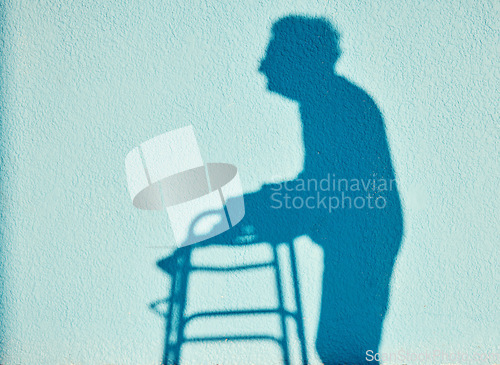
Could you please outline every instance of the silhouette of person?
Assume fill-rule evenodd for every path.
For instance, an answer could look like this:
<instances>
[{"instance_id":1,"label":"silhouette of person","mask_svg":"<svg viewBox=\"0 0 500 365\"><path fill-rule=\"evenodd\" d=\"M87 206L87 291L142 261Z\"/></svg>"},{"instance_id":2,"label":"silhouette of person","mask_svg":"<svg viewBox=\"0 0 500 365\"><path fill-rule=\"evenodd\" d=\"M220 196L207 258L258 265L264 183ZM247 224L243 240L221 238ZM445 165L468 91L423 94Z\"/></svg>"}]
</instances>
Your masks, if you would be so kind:
<instances>
[{"instance_id":1,"label":"silhouette of person","mask_svg":"<svg viewBox=\"0 0 500 365\"><path fill-rule=\"evenodd\" d=\"M278 20L272 27L272 38L258 70L268 78L267 89L299 103L305 156L303 170L294 181L264 186L260 192L245 195L246 216L243 223L254 226L260 240L271 242L290 242L296 237L307 235L324 250L324 266L321 309L316 344L318 353L325 364L349 364L378 363L372 357L378 350L384 317L388 308L390 278L402 238L403 218L382 115L374 102L366 92L335 72L334 66L340 55L338 32L325 19L289 16Z\"/></svg>"},{"instance_id":2,"label":"silhouette of person","mask_svg":"<svg viewBox=\"0 0 500 365\"><path fill-rule=\"evenodd\" d=\"M316 349L324 364L377 364L373 357L378 351L384 318L388 307L390 278L401 242L403 230L403 217L382 116L375 103L366 92L335 72L335 64L340 56L339 35L329 22L323 19L298 16L288 16L277 21L272 28L272 36L259 69L267 78L267 90L299 103L305 156L303 169L295 180L263 186L259 192L245 195L245 216L237 228L195 246L232 241L241 228L251 226L257 241L271 243L292 242L295 238L306 235L323 248L324 265L321 306L316 343ZM179 269L167 267L174 261L166 259L157 264L167 272ZM172 349L166 339L164 362L167 363ZM174 359L179 357L179 345L176 346ZM180 249L187 253L192 248L188 246Z\"/></svg>"}]
</instances>

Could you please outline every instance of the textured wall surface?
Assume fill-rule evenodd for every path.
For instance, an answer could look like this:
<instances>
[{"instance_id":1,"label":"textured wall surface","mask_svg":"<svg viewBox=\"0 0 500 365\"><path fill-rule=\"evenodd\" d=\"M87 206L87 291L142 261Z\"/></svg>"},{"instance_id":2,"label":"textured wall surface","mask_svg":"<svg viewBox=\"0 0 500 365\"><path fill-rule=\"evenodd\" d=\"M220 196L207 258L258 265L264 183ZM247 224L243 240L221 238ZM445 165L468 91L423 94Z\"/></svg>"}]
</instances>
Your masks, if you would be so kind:
<instances>
[{"instance_id":1,"label":"textured wall surface","mask_svg":"<svg viewBox=\"0 0 500 365\"><path fill-rule=\"evenodd\" d=\"M499 210L498 61L499 4L495 1L444 1L438 2L382 0L371 1L259 0L244 1L130 1L126 2L22 1L4 1L2 18L1 91L1 210L2 364L159 364L163 353L165 322L147 306L167 294L168 278L155 264L173 249L160 247L174 241L165 215L135 210L127 192L124 163L127 152L143 141L171 129L193 123L205 161L225 161L238 166L246 193L272 181L294 178L301 170L304 158L298 105L266 90L265 77L257 71L268 44L272 22L291 13L326 17L340 31L342 55L336 70L363 89L375 100L383 115L403 206L405 233L392 279L389 311L385 320L380 352L431 353L436 350L467 353L499 352ZM321 293L322 250L305 236L297 240L301 285L306 315L306 337L315 363L320 361L313 347ZM231 277L221 280L202 278L193 282L191 306L237 305L241 300L258 298L264 305L268 294L265 277L245 278L245 285ZM182 355L186 363L280 363L280 353L266 342L246 346L237 344L194 346ZM210 334L217 330L207 322L192 330ZM221 296L224 288L234 290L231 299ZM257 328L259 323L250 321L245 325Z\"/></svg>"}]
</instances>

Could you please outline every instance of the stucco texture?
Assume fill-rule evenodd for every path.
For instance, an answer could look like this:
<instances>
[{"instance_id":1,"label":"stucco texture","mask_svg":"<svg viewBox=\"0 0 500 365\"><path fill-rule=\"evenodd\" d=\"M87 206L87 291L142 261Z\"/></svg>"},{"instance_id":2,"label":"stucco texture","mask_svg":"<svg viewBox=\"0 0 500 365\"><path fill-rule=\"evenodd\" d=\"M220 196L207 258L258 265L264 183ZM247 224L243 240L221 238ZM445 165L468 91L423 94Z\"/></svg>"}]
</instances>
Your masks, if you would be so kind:
<instances>
[{"instance_id":1,"label":"stucco texture","mask_svg":"<svg viewBox=\"0 0 500 365\"><path fill-rule=\"evenodd\" d=\"M1 197L0 204L1 342L0 363L14 364L160 364L165 357L165 320L149 305L169 295L171 280L156 262L174 253L173 236L165 214L135 210L128 195L124 163L126 154L142 142L167 131L192 124L205 161L231 163L238 167L245 193L251 194L272 183L294 179L306 170L314 133L324 141L336 138L334 130L318 129L305 139L305 114L296 98L272 91L261 61L268 56L273 24L291 14L323 18L338 31L340 53L335 74L373 106L370 110L384 123L383 152L396 179L401 209L394 216L403 231L383 280L389 280L378 352L403 354L407 358L382 363L427 363L494 364L493 359L472 360L472 356L500 352L499 275L499 157L498 68L499 3L492 0L442 1L438 2L382 0L366 1L267 0L233 1L76 1L60 0L22 1L6 0L1 7ZM321 331L328 289L338 285L334 275L327 274L329 252L310 234L294 235L306 339L311 364L327 363L316 338ZM271 273L258 271L250 274L197 276L190 282L186 312L193 313L201 309L261 307L277 301ZM180 354L184 364L282 364L281 348L270 341L189 343ZM224 330L280 333L280 324L275 318L260 319L250 316L238 320L220 318L222 324L203 320L188 329L188 334L200 336L226 336ZM192 259L258 262L270 254L266 247L221 253L224 247L204 248ZM412 356L435 354L467 354L468 358L431 360ZM377 274L383 264L363 258L367 270ZM388 220L369 230L372 235L384 235ZM348 333L344 327L334 331L331 340ZM296 223L284 220L281 227L293 231ZM280 270L288 278L291 269L284 263ZM290 361L298 363L296 351Z\"/></svg>"}]
</instances>

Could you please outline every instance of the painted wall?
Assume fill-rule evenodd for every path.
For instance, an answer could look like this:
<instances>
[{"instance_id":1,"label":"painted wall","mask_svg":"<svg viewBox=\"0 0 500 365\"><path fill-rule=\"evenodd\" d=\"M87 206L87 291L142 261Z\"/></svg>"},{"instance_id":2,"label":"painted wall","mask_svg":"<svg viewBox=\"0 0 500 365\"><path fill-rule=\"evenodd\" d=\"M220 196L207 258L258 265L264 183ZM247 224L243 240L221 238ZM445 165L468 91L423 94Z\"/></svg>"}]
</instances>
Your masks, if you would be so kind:
<instances>
[{"instance_id":1,"label":"painted wall","mask_svg":"<svg viewBox=\"0 0 500 365\"><path fill-rule=\"evenodd\" d=\"M499 7L496 1L293 1L180 1L79 2L53 1L5 1L2 10L1 198L2 362L8 364L159 364L164 350L165 322L148 304L168 295L169 279L155 264L173 250L165 245L174 240L165 215L135 210L127 192L124 163L126 153L141 142L169 130L193 123L205 160L229 162L238 166L246 193L256 191L265 183L293 178L302 170L304 155L298 104L267 91L265 77L256 70L265 53L273 22L290 13L326 17L340 31L342 55L336 70L368 93L382 110L403 206L404 238L392 279L390 305L382 333L381 352L432 353L436 350L473 355L500 351L498 221L499 142L498 129L498 55ZM236 307L246 300L253 300L255 306L271 302L267 277L200 278L192 284L190 303L194 308ZM314 347L321 293L322 249L306 237L296 241L306 322L306 336L315 364L320 361ZM227 344L196 345L183 353L184 363L280 363L280 350L266 342L249 345ZM219 327L205 321L191 331L214 335ZM248 319L236 325L259 331L259 321ZM248 260L264 257L266 252L247 252ZM268 320L270 328L279 330L279 323ZM205 259L219 256L214 250Z\"/></svg>"}]
</instances>

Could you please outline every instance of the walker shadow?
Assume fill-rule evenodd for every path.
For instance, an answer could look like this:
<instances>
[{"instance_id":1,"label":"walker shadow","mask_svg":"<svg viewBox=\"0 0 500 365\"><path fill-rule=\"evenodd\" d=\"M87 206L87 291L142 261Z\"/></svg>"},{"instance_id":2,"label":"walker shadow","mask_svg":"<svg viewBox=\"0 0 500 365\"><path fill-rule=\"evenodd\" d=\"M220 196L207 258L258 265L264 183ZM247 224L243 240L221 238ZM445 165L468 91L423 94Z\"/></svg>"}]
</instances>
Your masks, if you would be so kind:
<instances>
[{"instance_id":1,"label":"walker shadow","mask_svg":"<svg viewBox=\"0 0 500 365\"><path fill-rule=\"evenodd\" d=\"M259 70L268 78L268 90L298 102L300 109L305 150L304 168L296 180L264 186L259 192L245 195L245 217L238 227L202 243L179 249L172 257L159 261L158 266L173 277L180 274L187 276L192 268L188 261L192 250L210 245L234 245L243 230L249 227L256 233L252 242L265 242L273 247L283 242L292 242L295 238L306 235L323 248L324 256L321 308L316 343L316 349L324 364L375 364L366 359L367 351L377 352L380 342L383 323L388 306L390 278L403 235L403 217L383 119L380 111L369 95L348 80L335 73L334 66L340 55L337 32L327 20L297 16L288 16L277 21L272 28L273 35ZM178 363L181 343L185 338L178 338L174 347L166 341L164 363ZM182 306L169 314L166 337L170 336L171 327L185 320ZM181 286L170 290L174 300L181 302L186 298L186 288ZM296 276L293 281L297 297L301 294ZM304 338L304 329L298 325L299 337ZM285 340L279 345L284 349L291 344ZM277 308L278 313L288 315L283 308ZM296 260L293 249L290 253L292 262ZM299 304L296 315L308 315L302 313ZM329 189L325 189L325 178L329 180ZM302 356L302 363L308 363L307 356ZM196 341L212 340L208 337ZM215 316L227 314L214 312Z\"/></svg>"},{"instance_id":2,"label":"walker shadow","mask_svg":"<svg viewBox=\"0 0 500 365\"><path fill-rule=\"evenodd\" d=\"M165 299L152 303L150 307L166 318L165 351L163 357L162 364L180 364L182 346L191 343L197 343L237 341L268 341L280 348L284 364L291 364L291 353L289 339L289 318L295 320L297 332L296 342L299 348L301 359L307 359L307 353L299 286L297 275L296 259L293 245L288 245L288 251L291 269L290 273L294 304L293 310L288 309L285 303L284 282L280 268L280 261L278 250L283 244L261 243L256 235L245 233L233 227L233 231L227 231L216 237L177 250L170 256L158 261L157 265L171 277L170 296ZM223 275L233 275L246 271L270 270L275 276L277 292L277 304L259 308L247 303L245 309L213 309L189 313L186 309L188 305L188 284L193 274L204 273ZM282 334L278 336L268 333L257 333L250 331L232 334L201 336L186 336L186 328L193 322L201 318L248 316L255 318L260 315L274 315L279 317ZM246 248L253 245L267 245L271 250L271 259L262 258L252 261L233 263L229 265L192 263L193 252L204 248L217 246L231 249ZM209 211L200 215L191 224L189 239L196 235L198 239L203 237L194 233L194 228L197 222L207 216L219 215L221 224L224 217L224 212L216 211ZM211 296L209 288L204 288L202 295ZM166 310L162 312L161 306L166 306ZM239 231L241 235L234 233ZM212 236L208 232L207 237Z\"/></svg>"}]
</instances>

